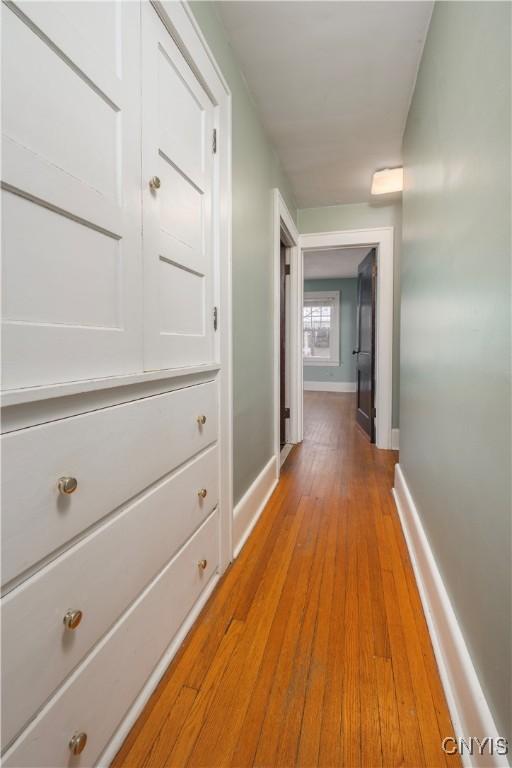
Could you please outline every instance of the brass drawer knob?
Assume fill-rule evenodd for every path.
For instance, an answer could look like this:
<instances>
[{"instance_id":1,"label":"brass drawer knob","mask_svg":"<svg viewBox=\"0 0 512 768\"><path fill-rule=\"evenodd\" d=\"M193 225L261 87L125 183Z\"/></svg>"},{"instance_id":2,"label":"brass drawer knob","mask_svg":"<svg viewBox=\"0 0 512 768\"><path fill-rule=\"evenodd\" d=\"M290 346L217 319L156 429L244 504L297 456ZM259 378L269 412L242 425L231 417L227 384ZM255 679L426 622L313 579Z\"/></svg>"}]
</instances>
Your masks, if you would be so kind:
<instances>
[{"instance_id":1,"label":"brass drawer knob","mask_svg":"<svg viewBox=\"0 0 512 768\"><path fill-rule=\"evenodd\" d=\"M69 742L69 749L73 755L80 755L85 748L87 741L87 734L84 732L75 732L71 738Z\"/></svg>"},{"instance_id":2,"label":"brass drawer knob","mask_svg":"<svg viewBox=\"0 0 512 768\"><path fill-rule=\"evenodd\" d=\"M206 559L201 559L198 563L198 565L201 570L205 570L207 568L207 564L208 564Z\"/></svg>"},{"instance_id":3,"label":"brass drawer knob","mask_svg":"<svg viewBox=\"0 0 512 768\"><path fill-rule=\"evenodd\" d=\"M198 416L197 417L197 421L199 425L203 425L206 423L206 419L207 420L205 415L200 415Z\"/></svg>"},{"instance_id":4,"label":"brass drawer knob","mask_svg":"<svg viewBox=\"0 0 512 768\"><path fill-rule=\"evenodd\" d=\"M69 495L75 492L78 486L77 479L73 477L61 477L58 481L58 489L60 493L65 495Z\"/></svg>"},{"instance_id":5,"label":"brass drawer knob","mask_svg":"<svg viewBox=\"0 0 512 768\"><path fill-rule=\"evenodd\" d=\"M198 491L198 496L203 499L206 498L207 494L207 489L205 488L203 488Z\"/></svg>"},{"instance_id":6,"label":"brass drawer knob","mask_svg":"<svg viewBox=\"0 0 512 768\"><path fill-rule=\"evenodd\" d=\"M156 190L160 188L161 184L161 182L158 176L154 176L149 180L149 185L151 189Z\"/></svg>"},{"instance_id":7,"label":"brass drawer knob","mask_svg":"<svg viewBox=\"0 0 512 768\"><path fill-rule=\"evenodd\" d=\"M83 615L82 611L77 609L71 609L66 612L63 619L63 622L66 628L70 630L74 630L78 627L81 622Z\"/></svg>"}]
</instances>

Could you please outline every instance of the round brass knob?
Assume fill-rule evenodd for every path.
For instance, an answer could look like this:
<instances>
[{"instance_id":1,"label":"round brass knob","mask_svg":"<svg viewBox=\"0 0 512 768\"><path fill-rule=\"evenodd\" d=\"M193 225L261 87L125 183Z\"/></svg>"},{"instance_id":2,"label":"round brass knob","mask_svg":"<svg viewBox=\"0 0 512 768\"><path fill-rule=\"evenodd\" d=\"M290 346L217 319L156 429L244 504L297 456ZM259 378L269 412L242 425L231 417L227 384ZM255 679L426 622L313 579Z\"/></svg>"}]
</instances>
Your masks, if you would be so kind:
<instances>
[{"instance_id":1,"label":"round brass knob","mask_svg":"<svg viewBox=\"0 0 512 768\"><path fill-rule=\"evenodd\" d=\"M87 734L83 732L75 732L71 738L69 742L69 749L73 755L80 755L85 748L87 741Z\"/></svg>"},{"instance_id":2,"label":"round brass knob","mask_svg":"<svg viewBox=\"0 0 512 768\"><path fill-rule=\"evenodd\" d=\"M203 425L206 423L206 419L207 420L205 415L200 415L198 416L197 417L197 421L199 425Z\"/></svg>"},{"instance_id":3,"label":"round brass knob","mask_svg":"<svg viewBox=\"0 0 512 768\"><path fill-rule=\"evenodd\" d=\"M75 492L78 486L77 479L73 477L61 477L58 481L58 489L61 494L69 495Z\"/></svg>"},{"instance_id":4,"label":"round brass knob","mask_svg":"<svg viewBox=\"0 0 512 768\"><path fill-rule=\"evenodd\" d=\"M207 567L207 560L205 559L201 559L198 563L198 565L201 570L205 570Z\"/></svg>"},{"instance_id":5,"label":"round brass knob","mask_svg":"<svg viewBox=\"0 0 512 768\"><path fill-rule=\"evenodd\" d=\"M154 176L150 179L149 184L150 188L154 190L159 189L161 185L161 182L158 176Z\"/></svg>"},{"instance_id":6,"label":"round brass knob","mask_svg":"<svg viewBox=\"0 0 512 768\"><path fill-rule=\"evenodd\" d=\"M83 615L82 611L77 609L71 609L66 612L63 619L63 622L66 628L70 630L74 630L78 627L81 622Z\"/></svg>"},{"instance_id":7,"label":"round brass knob","mask_svg":"<svg viewBox=\"0 0 512 768\"><path fill-rule=\"evenodd\" d=\"M205 488L203 488L198 491L198 496L203 499L206 498L207 494L207 489Z\"/></svg>"}]
</instances>

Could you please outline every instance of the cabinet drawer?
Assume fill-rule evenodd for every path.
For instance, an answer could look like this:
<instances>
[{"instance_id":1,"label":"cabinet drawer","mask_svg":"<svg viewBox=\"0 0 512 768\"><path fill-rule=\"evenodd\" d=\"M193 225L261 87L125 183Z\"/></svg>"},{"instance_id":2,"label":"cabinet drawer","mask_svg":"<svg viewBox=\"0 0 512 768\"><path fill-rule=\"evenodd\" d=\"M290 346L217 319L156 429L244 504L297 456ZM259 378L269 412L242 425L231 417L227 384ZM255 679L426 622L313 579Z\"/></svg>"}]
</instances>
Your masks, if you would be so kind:
<instances>
[{"instance_id":1,"label":"cabinet drawer","mask_svg":"<svg viewBox=\"0 0 512 768\"><path fill-rule=\"evenodd\" d=\"M219 516L216 510L185 546L68 680L5 755L2 762L4 768L58 768L70 765L79 766L90 766L95 764L146 682L176 633L218 567L219 537ZM77 731L87 733L87 746L79 757L71 758L68 744L72 735ZM208 561L204 571L197 564L203 559Z\"/></svg>"},{"instance_id":2,"label":"cabinet drawer","mask_svg":"<svg viewBox=\"0 0 512 768\"><path fill-rule=\"evenodd\" d=\"M206 518L218 502L218 451L215 445L152 490L7 595L2 601L2 747L9 743L97 642ZM66 628L63 619L69 610L81 611L81 621L75 629ZM197 492L203 489L208 492L204 499Z\"/></svg>"},{"instance_id":3,"label":"cabinet drawer","mask_svg":"<svg viewBox=\"0 0 512 768\"><path fill-rule=\"evenodd\" d=\"M114 509L207 446L217 438L217 386L215 381L6 434L2 438L3 502L2 523L2 584L8 582L79 534ZM58 491L58 479L66 476L77 478L77 489L70 495ZM205 424L198 424L198 416L206 416Z\"/></svg>"}]
</instances>

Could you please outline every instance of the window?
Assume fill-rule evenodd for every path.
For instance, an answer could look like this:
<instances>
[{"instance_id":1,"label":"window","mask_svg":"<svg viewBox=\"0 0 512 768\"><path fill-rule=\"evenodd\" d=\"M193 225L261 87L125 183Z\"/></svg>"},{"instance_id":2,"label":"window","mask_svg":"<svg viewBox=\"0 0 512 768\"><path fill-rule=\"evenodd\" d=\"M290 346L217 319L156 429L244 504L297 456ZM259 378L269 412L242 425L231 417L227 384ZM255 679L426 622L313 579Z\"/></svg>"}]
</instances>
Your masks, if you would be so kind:
<instances>
[{"instance_id":1,"label":"window","mask_svg":"<svg viewBox=\"0 0 512 768\"><path fill-rule=\"evenodd\" d=\"M320 291L318 292L305 292L304 296L303 319L303 359L305 365L339 365L339 321L340 291Z\"/></svg>"}]
</instances>

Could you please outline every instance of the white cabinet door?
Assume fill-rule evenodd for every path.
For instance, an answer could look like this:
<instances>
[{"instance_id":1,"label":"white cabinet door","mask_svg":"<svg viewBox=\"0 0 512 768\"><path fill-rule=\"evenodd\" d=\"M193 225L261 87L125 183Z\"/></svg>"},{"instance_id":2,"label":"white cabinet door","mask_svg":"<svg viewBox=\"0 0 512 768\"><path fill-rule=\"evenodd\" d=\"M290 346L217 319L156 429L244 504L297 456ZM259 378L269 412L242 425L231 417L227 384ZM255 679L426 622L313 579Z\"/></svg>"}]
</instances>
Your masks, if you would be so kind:
<instances>
[{"instance_id":1,"label":"white cabinet door","mask_svg":"<svg viewBox=\"0 0 512 768\"><path fill-rule=\"evenodd\" d=\"M2 3L2 71L3 343L3 386L12 388L107 376L142 370L141 291L140 48L140 4L129 2L63 2Z\"/></svg>"},{"instance_id":2,"label":"white cabinet door","mask_svg":"<svg viewBox=\"0 0 512 768\"><path fill-rule=\"evenodd\" d=\"M145 366L147 370L178 367L213 361L213 232L212 228L213 134L213 105L150 4L144 4L142 11L143 126L142 137L145 323ZM154 176L157 187L151 183Z\"/></svg>"}]
</instances>

